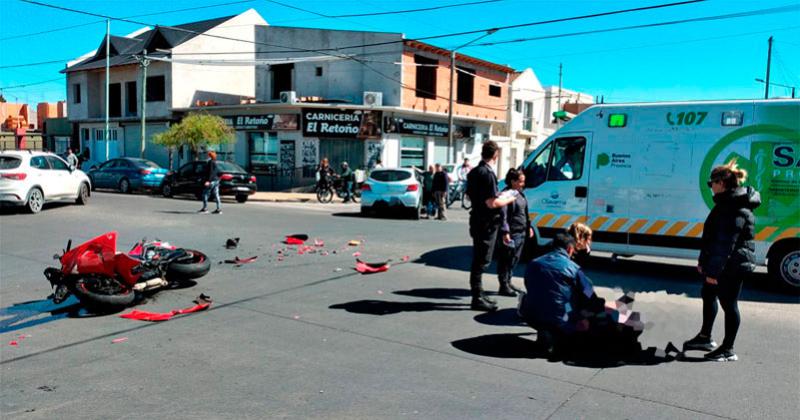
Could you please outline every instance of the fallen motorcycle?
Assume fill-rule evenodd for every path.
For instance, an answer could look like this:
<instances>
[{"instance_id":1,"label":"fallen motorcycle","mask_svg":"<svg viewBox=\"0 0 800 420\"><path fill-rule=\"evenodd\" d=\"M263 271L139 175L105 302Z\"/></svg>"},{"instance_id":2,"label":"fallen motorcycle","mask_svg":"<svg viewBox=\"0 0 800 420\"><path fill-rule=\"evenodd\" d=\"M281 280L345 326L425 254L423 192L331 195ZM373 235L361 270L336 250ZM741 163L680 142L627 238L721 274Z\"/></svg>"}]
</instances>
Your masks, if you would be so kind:
<instances>
[{"instance_id":1,"label":"fallen motorcycle","mask_svg":"<svg viewBox=\"0 0 800 420\"><path fill-rule=\"evenodd\" d=\"M51 267L45 269L44 274L54 289L52 299L55 304L61 303L71 294L75 295L84 306L97 312L127 306L134 301L137 293L155 291L159 289L189 284L192 280L206 275L210 269L210 262L204 253L194 250L175 247L166 242L141 240L127 253L116 252L117 232L108 232L71 249L71 239L60 256L53 257L61 262L61 268Z\"/></svg>"}]
</instances>

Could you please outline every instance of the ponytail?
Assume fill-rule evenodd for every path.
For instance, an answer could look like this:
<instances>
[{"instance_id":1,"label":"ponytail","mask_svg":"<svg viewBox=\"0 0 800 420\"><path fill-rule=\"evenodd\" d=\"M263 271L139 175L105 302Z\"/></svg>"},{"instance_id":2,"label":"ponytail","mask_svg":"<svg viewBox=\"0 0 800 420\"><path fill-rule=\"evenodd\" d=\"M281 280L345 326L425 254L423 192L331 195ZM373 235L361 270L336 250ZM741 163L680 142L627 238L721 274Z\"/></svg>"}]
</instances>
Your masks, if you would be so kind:
<instances>
[{"instance_id":1,"label":"ponytail","mask_svg":"<svg viewBox=\"0 0 800 420\"><path fill-rule=\"evenodd\" d=\"M732 189L741 186L747 178L747 170L738 167L736 158L734 158L725 164L714 168L711 173L711 180L721 180L726 188L727 189Z\"/></svg>"}]
</instances>

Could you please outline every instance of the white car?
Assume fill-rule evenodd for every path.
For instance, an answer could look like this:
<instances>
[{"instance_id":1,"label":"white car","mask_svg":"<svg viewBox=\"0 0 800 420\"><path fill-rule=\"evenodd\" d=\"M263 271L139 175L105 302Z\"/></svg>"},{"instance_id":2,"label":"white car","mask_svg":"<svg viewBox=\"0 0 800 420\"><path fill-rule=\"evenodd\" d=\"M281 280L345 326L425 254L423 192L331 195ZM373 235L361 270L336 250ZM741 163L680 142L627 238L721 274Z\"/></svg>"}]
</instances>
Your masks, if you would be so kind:
<instances>
[{"instance_id":1,"label":"white car","mask_svg":"<svg viewBox=\"0 0 800 420\"><path fill-rule=\"evenodd\" d=\"M68 165L64 160L52 153L29 151L0 151L0 205L8 205L25 206L30 213L38 213L46 202L65 200L72 200L78 204L85 205L89 199L91 188L90 180L84 172Z\"/></svg>"},{"instance_id":2,"label":"white car","mask_svg":"<svg viewBox=\"0 0 800 420\"><path fill-rule=\"evenodd\" d=\"M365 214L382 209L397 208L405 210L414 220L419 219L421 203L422 187L413 169L401 168L385 168L373 170L366 181L361 185L361 213Z\"/></svg>"}]
</instances>

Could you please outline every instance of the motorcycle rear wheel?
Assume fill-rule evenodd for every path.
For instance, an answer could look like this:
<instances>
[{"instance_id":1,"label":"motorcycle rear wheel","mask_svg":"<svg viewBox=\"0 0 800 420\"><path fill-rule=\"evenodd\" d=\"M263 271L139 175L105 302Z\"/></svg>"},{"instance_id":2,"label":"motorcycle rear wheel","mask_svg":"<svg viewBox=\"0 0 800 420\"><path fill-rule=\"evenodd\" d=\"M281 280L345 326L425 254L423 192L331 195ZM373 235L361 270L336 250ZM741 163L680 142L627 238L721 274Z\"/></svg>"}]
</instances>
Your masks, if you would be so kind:
<instances>
[{"instance_id":1,"label":"motorcycle rear wheel","mask_svg":"<svg viewBox=\"0 0 800 420\"><path fill-rule=\"evenodd\" d=\"M203 253L199 251L190 249L184 249L188 255L181 259L170 263L166 273L168 280L178 282L195 279L205 276L210 271L211 265L207 256Z\"/></svg>"},{"instance_id":2,"label":"motorcycle rear wheel","mask_svg":"<svg viewBox=\"0 0 800 420\"><path fill-rule=\"evenodd\" d=\"M114 308L127 306L133 302L135 298L135 294L132 289L123 285L116 279L104 276L88 274L82 276L76 280L73 289L73 293L80 301L85 306L92 308Z\"/></svg>"}]
</instances>

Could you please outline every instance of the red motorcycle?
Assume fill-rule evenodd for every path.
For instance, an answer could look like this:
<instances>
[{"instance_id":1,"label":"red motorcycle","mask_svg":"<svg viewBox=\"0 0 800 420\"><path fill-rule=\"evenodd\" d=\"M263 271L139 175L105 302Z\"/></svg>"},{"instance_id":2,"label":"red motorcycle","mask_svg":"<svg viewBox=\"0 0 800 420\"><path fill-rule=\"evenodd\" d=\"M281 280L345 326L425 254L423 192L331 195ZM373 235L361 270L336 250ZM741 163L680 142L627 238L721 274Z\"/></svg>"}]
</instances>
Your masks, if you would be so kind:
<instances>
[{"instance_id":1,"label":"red motorcycle","mask_svg":"<svg viewBox=\"0 0 800 420\"><path fill-rule=\"evenodd\" d=\"M43 273L55 290L52 296L53 303L59 304L64 301L70 294L74 294L84 306L99 310L123 307L132 303L137 293L184 285L207 274L210 269L210 262L204 253L194 250L175 247L166 242L156 241L147 242L144 240L137 242L127 254L116 251L117 232L108 232L71 249L71 239L61 256L53 256L61 262L61 268L49 267Z\"/></svg>"}]
</instances>

